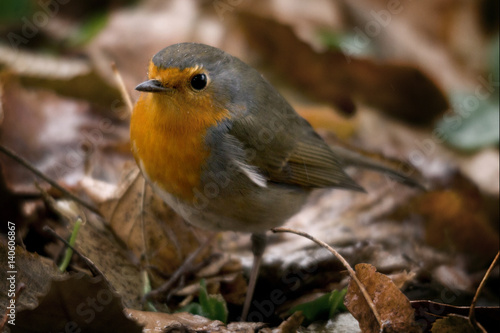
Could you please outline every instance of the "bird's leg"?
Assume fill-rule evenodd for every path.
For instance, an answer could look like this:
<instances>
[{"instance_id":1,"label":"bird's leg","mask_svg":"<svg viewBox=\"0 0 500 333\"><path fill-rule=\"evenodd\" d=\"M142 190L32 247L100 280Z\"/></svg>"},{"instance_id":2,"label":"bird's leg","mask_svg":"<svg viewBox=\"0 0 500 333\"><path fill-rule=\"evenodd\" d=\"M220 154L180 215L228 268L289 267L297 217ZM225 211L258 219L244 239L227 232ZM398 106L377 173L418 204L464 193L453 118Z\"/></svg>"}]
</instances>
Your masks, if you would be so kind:
<instances>
[{"instance_id":1,"label":"bird's leg","mask_svg":"<svg viewBox=\"0 0 500 333\"><path fill-rule=\"evenodd\" d=\"M250 307L252 301L256 283L259 273L260 266L264 252L266 247L267 239L266 235L263 233L258 233L256 234L252 234L251 238L252 244L253 262L250 277L245 300L242 314L241 321L246 321L246 320Z\"/></svg>"}]
</instances>

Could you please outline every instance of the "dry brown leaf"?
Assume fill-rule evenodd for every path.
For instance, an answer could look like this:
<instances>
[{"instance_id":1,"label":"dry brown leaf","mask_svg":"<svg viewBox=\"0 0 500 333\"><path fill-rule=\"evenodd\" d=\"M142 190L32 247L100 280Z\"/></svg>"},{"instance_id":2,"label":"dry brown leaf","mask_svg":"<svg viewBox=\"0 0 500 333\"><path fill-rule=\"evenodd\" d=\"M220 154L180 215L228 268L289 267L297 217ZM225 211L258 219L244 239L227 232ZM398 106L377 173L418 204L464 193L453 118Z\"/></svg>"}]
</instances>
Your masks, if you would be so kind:
<instances>
[{"instance_id":1,"label":"dry brown leaf","mask_svg":"<svg viewBox=\"0 0 500 333\"><path fill-rule=\"evenodd\" d=\"M82 173L84 161L87 155L78 145L84 141L84 137L78 135L81 126L85 126L88 119L83 116L88 110L88 104L82 101L77 102L62 98L50 92L24 89L13 75L3 75L0 79L4 84L5 91L2 100L5 115L1 129L1 143L29 161L43 172L54 179L59 180L71 177ZM35 190L33 184L34 176L27 170L2 155L0 159L4 167L4 173L10 188L16 190Z\"/></svg>"},{"instance_id":2,"label":"dry brown leaf","mask_svg":"<svg viewBox=\"0 0 500 333\"><path fill-rule=\"evenodd\" d=\"M81 58L65 58L50 56L40 53L39 54L21 50L15 50L0 44L0 66L3 65L10 71L19 76L23 85L51 90L61 95L81 99L100 104L106 107L115 104L120 101L119 89L112 85L112 81L99 75L88 60Z\"/></svg>"},{"instance_id":3,"label":"dry brown leaf","mask_svg":"<svg viewBox=\"0 0 500 333\"><path fill-rule=\"evenodd\" d=\"M243 275L242 265L240 260L234 258L230 255L226 253L221 255L216 258L212 258L208 264L200 269L195 274L197 278L206 278L207 287L210 288L210 283L217 283L218 287L216 291L211 291L212 294L220 293L228 303L242 305L246 295L247 287L247 283ZM197 293L199 287L199 283L196 282L195 289ZM175 295L181 295L182 290L187 288L182 289L177 291Z\"/></svg>"},{"instance_id":4,"label":"dry brown leaf","mask_svg":"<svg viewBox=\"0 0 500 333\"><path fill-rule=\"evenodd\" d=\"M343 1L354 20L347 29L353 32L362 31L366 33L366 27L371 25L375 22L382 22L382 28L378 34L370 39L368 43L356 42L356 49L362 49L368 46L378 49L384 58L398 61L411 62L431 75L444 87L451 90L462 90L473 82L479 74L478 69L484 70L486 65L485 56L487 49L486 44L488 40L487 36L481 28L481 24L488 21L485 16L480 15L481 8L489 1L475 1L467 2L443 0L425 0L417 2L395 3L391 4L400 5L393 15L385 16L390 4L386 1L363 0L354 2L350 1Z\"/></svg>"},{"instance_id":5,"label":"dry brown leaf","mask_svg":"<svg viewBox=\"0 0 500 333\"><path fill-rule=\"evenodd\" d=\"M461 171L464 173L465 177L469 178L472 182L478 186L481 192L490 195L495 203L495 209L497 213L497 220L498 218L498 200L500 193L500 154L498 148L493 147L484 149L471 156L469 155L463 157L460 162Z\"/></svg>"},{"instance_id":6,"label":"dry brown leaf","mask_svg":"<svg viewBox=\"0 0 500 333\"><path fill-rule=\"evenodd\" d=\"M486 330L480 326L476 328L472 325L468 318L464 316L453 314L451 314L443 318L436 320L432 327L431 332L436 333L486 333Z\"/></svg>"},{"instance_id":7,"label":"dry brown leaf","mask_svg":"<svg viewBox=\"0 0 500 333\"><path fill-rule=\"evenodd\" d=\"M422 194L413 200L416 213L421 214L426 222L426 240L431 246L452 251L456 250L473 255L485 261L489 261L496 253L499 247L499 238L498 231L493 226L486 210L485 203L479 191L471 184L463 179L449 189L436 190Z\"/></svg>"},{"instance_id":8,"label":"dry brown leaf","mask_svg":"<svg viewBox=\"0 0 500 333\"><path fill-rule=\"evenodd\" d=\"M263 323L248 323L244 322L232 323L226 327L222 322L208 319L204 317L187 313L176 313L172 314L153 312L138 311L131 309L126 309L126 311L131 318L144 325L144 330L147 330L157 332L169 332L173 331L200 332L204 331L217 332L255 332L265 326Z\"/></svg>"},{"instance_id":9,"label":"dry brown leaf","mask_svg":"<svg viewBox=\"0 0 500 333\"><path fill-rule=\"evenodd\" d=\"M142 332L141 327L136 323L124 315L121 300L102 277L92 278L84 274L80 273L75 275L68 276L64 279L59 281L52 281L49 291L40 299L39 304L35 309L22 311L16 314L16 326L10 326L11 332L29 332L36 333L68 331L75 332Z\"/></svg>"},{"instance_id":10,"label":"dry brown leaf","mask_svg":"<svg viewBox=\"0 0 500 333\"><path fill-rule=\"evenodd\" d=\"M140 259L143 266L148 269L154 286L158 286L182 264L189 254L196 250L204 240L208 238L208 233L196 233L197 229L189 225L158 197L145 182L138 168L135 166L126 171L126 175L116 190L112 198L98 204L100 210L114 232L119 238L134 254L138 260ZM200 260L206 257L211 252L207 250L200 256Z\"/></svg>"},{"instance_id":11,"label":"dry brown leaf","mask_svg":"<svg viewBox=\"0 0 500 333\"><path fill-rule=\"evenodd\" d=\"M304 316L301 311L297 311L294 313L288 318L281 323L277 329L273 330L273 333L288 333L297 332L299 327L300 327L305 317Z\"/></svg>"},{"instance_id":12,"label":"dry brown leaf","mask_svg":"<svg viewBox=\"0 0 500 333\"><path fill-rule=\"evenodd\" d=\"M19 237L24 233L26 218L22 211L23 204L25 201L23 197L16 195L15 191L8 187L8 183L4 176L3 167L2 163L0 163L0 201L2 204L2 208L0 211L0 221L8 221L13 222L17 224L18 232ZM1 229L3 232L7 232L7 228L4 224Z\"/></svg>"},{"instance_id":13,"label":"dry brown leaf","mask_svg":"<svg viewBox=\"0 0 500 333\"><path fill-rule=\"evenodd\" d=\"M429 331L434 323L438 320L450 315L461 316L468 316L470 312L470 306L456 306L424 300L418 300L416 301L410 301L412 306L416 312L416 321L423 327L425 327L425 332ZM491 307L475 307L476 320L484 327L490 332L496 331L499 325L500 311L500 307L489 306Z\"/></svg>"},{"instance_id":14,"label":"dry brown leaf","mask_svg":"<svg viewBox=\"0 0 500 333\"><path fill-rule=\"evenodd\" d=\"M420 328L416 324L414 320L414 310L411 306L409 301L393 283L388 277L376 271L375 267L368 264L358 264L355 267L357 277L365 287L380 315L381 319L385 326L383 332L420 332ZM374 316L363 297L357 285L352 280L348 288L348 292L345 298L345 304L351 314L358 320L360 327L363 332L379 332L380 328Z\"/></svg>"},{"instance_id":15,"label":"dry brown leaf","mask_svg":"<svg viewBox=\"0 0 500 333\"><path fill-rule=\"evenodd\" d=\"M409 284L414 281L417 273L413 271L409 272L405 271L401 272L392 274L389 276L392 281L398 289L402 290Z\"/></svg>"},{"instance_id":16,"label":"dry brown leaf","mask_svg":"<svg viewBox=\"0 0 500 333\"><path fill-rule=\"evenodd\" d=\"M101 148L128 140L128 130L124 132L124 123L116 118L112 105L106 115L95 109L88 101L69 99L58 95L51 91L39 89L26 89L18 82L18 78L12 74L5 74L0 76L0 80L4 90L1 102L4 110L4 118L0 128L1 138L1 143L28 161L46 175L56 181L74 184L76 179L80 179L88 169L90 165L96 164L96 156L102 155ZM25 190L36 191L33 184L34 177L32 173L2 155L0 157L8 187L14 190ZM106 160L99 160L99 168L96 167L100 179L116 180L116 168L123 163L124 156L123 152L106 150ZM126 158L130 159L129 151Z\"/></svg>"},{"instance_id":17,"label":"dry brown leaf","mask_svg":"<svg viewBox=\"0 0 500 333\"><path fill-rule=\"evenodd\" d=\"M87 223L81 227L76 241L76 246L80 253L89 259L92 264L101 272L107 281L118 293L127 307L142 308L142 303L141 299L145 282L138 267L127 255L127 251L123 246L100 220L97 220L94 215L89 215Z\"/></svg>"},{"instance_id":18,"label":"dry brown leaf","mask_svg":"<svg viewBox=\"0 0 500 333\"><path fill-rule=\"evenodd\" d=\"M315 106L295 105L296 111L312 125L316 129L324 129L333 132L340 140L346 140L354 134L357 126L356 118L347 119L342 117L331 108L326 106Z\"/></svg>"},{"instance_id":19,"label":"dry brown leaf","mask_svg":"<svg viewBox=\"0 0 500 333\"><path fill-rule=\"evenodd\" d=\"M406 120L414 124L426 124L443 112L448 109L448 102L438 86L419 69L410 65L384 63L380 64L368 59L363 59L347 56L340 51L330 51L318 54L311 47L297 38L289 26L284 26L277 22L249 14L240 15L242 26L251 45L260 51L265 59L271 63L280 74L292 80L306 92L312 96L333 104L341 110L350 113L354 107L347 102L354 97L362 103L372 106L379 110L397 118Z\"/></svg>"},{"instance_id":20,"label":"dry brown leaf","mask_svg":"<svg viewBox=\"0 0 500 333\"><path fill-rule=\"evenodd\" d=\"M220 292L223 296L227 303L241 305L243 305L246 296L247 288L247 280L243 276L243 275L240 269L240 273L236 275L233 280L225 281L221 281Z\"/></svg>"},{"instance_id":21,"label":"dry brown leaf","mask_svg":"<svg viewBox=\"0 0 500 333\"><path fill-rule=\"evenodd\" d=\"M133 8L117 8L109 14L108 23L86 47L86 52L92 60L101 76L112 78L113 74L109 65L111 59L115 62L123 77L126 87L131 91L133 97L138 97L138 93L131 90L146 77L147 64L153 55L166 46L177 43L192 41L203 42L210 45L219 46L224 39L222 34L223 30L222 21L201 15L198 1L188 0L174 0L169 2L157 1L146 1L137 3ZM205 25L210 25L212 29L207 30ZM161 29L154 28L161 26Z\"/></svg>"},{"instance_id":22,"label":"dry brown leaf","mask_svg":"<svg viewBox=\"0 0 500 333\"><path fill-rule=\"evenodd\" d=\"M16 246L15 253L15 267L11 270L18 271L14 275L17 288L22 282L26 287L16 299L16 312L23 309L35 307L38 303L37 296L47 291L51 280L60 278L65 275L59 271L52 261L33 253L28 252L21 247ZM2 239L0 242L0 251L1 265L4 269L0 270L0 314L6 313L5 308L11 298L7 294L10 289L10 280L6 279L12 275L7 268L8 249L6 240Z\"/></svg>"},{"instance_id":23,"label":"dry brown leaf","mask_svg":"<svg viewBox=\"0 0 500 333\"><path fill-rule=\"evenodd\" d=\"M441 265L435 268L432 272L432 276L434 281L448 289L457 291L473 293L474 289L474 282L472 276L469 275L463 264L457 263L452 264L447 264Z\"/></svg>"}]
</instances>

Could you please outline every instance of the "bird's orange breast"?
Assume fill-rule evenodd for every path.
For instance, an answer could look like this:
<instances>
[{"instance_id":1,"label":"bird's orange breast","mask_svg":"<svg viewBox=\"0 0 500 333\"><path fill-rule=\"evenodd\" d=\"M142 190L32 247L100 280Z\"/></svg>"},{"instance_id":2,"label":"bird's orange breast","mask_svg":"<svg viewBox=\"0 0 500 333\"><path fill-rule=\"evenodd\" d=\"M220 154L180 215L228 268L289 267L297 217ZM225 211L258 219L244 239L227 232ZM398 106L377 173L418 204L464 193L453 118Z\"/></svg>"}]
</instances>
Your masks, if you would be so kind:
<instances>
[{"instance_id":1,"label":"bird's orange breast","mask_svg":"<svg viewBox=\"0 0 500 333\"><path fill-rule=\"evenodd\" d=\"M205 101L195 105L191 104L185 105L178 96L168 96L151 93L142 93L140 98L135 107L131 119L131 127L130 131L133 154L137 162L150 181L172 195L184 200L193 200L195 188L199 187L202 168L210 153L205 140L207 130L228 116L228 112L224 110L205 109L212 106L211 101Z\"/></svg>"}]
</instances>

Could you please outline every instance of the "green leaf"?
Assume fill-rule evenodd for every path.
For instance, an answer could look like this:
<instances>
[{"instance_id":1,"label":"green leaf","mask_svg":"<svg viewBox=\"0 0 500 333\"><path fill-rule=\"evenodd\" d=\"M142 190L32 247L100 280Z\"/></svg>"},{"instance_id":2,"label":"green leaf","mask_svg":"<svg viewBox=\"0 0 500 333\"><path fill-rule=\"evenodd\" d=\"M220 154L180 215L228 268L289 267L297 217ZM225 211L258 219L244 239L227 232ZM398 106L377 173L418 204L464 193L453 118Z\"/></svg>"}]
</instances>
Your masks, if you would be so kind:
<instances>
[{"instance_id":1,"label":"green leaf","mask_svg":"<svg viewBox=\"0 0 500 333\"><path fill-rule=\"evenodd\" d=\"M177 311L178 312L188 312L193 314L200 315L213 320L218 320L224 323L227 323L228 312L226 303L221 295L208 295L206 287L206 283L204 279L200 280L199 303L194 302L189 304Z\"/></svg>"},{"instance_id":2,"label":"green leaf","mask_svg":"<svg viewBox=\"0 0 500 333\"><path fill-rule=\"evenodd\" d=\"M0 1L0 18L1 22L0 27L9 23L19 23L18 21L25 17L28 19L30 19L36 8L34 1L28 0L19 0L15 1Z\"/></svg>"},{"instance_id":3,"label":"green leaf","mask_svg":"<svg viewBox=\"0 0 500 333\"><path fill-rule=\"evenodd\" d=\"M199 303L193 302L189 304L188 304L182 308L175 312L187 312L196 315L205 316L202 306Z\"/></svg>"},{"instance_id":4,"label":"green leaf","mask_svg":"<svg viewBox=\"0 0 500 333\"><path fill-rule=\"evenodd\" d=\"M109 12L97 12L84 21L81 27L76 34L69 39L68 44L70 47L74 47L86 44L91 40L105 27L108 22L109 16Z\"/></svg>"},{"instance_id":5,"label":"green leaf","mask_svg":"<svg viewBox=\"0 0 500 333\"><path fill-rule=\"evenodd\" d=\"M322 45L328 48L328 50L339 51L343 53L348 59L352 56L359 57L369 57L375 55L376 51L370 37L366 33L361 30L357 30L353 33L341 33L328 29L321 29L317 31L317 37Z\"/></svg>"},{"instance_id":6,"label":"green leaf","mask_svg":"<svg viewBox=\"0 0 500 333\"><path fill-rule=\"evenodd\" d=\"M328 49L333 50L338 50L340 49L340 45L343 40L343 36L338 33L338 32L328 29L320 29L318 32L318 37L323 45L327 47Z\"/></svg>"},{"instance_id":7,"label":"green leaf","mask_svg":"<svg viewBox=\"0 0 500 333\"><path fill-rule=\"evenodd\" d=\"M498 102L491 99L487 100L481 100L470 94L457 94L451 97L456 111L453 115L444 117L438 124L436 130L440 135L442 139L455 148L467 151L473 151L487 146L498 145L499 141L499 106Z\"/></svg>"},{"instance_id":8,"label":"green leaf","mask_svg":"<svg viewBox=\"0 0 500 333\"><path fill-rule=\"evenodd\" d=\"M339 291L335 290L316 299L310 302L305 303L295 306L288 312L293 313L301 310L307 321L312 322L320 320L327 320L333 317L336 313L346 311L346 308L343 303L344 298L347 292L347 288Z\"/></svg>"},{"instance_id":9,"label":"green leaf","mask_svg":"<svg viewBox=\"0 0 500 333\"><path fill-rule=\"evenodd\" d=\"M340 291L335 290L330 293L329 302L330 311L329 314L329 319L334 317L335 314L346 311L347 309L344 304L344 298L347 292L347 288Z\"/></svg>"}]
</instances>

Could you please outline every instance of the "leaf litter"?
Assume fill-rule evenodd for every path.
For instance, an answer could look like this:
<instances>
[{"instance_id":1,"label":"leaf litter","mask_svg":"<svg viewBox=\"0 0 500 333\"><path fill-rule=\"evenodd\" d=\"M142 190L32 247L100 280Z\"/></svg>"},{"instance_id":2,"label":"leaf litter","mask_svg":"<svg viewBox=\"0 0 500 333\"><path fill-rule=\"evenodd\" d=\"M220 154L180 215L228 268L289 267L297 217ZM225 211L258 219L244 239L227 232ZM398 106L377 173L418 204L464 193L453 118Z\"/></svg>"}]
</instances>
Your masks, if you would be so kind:
<instances>
[{"instance_id":1,"label":"leaf litter","mask_svg":"<svg viewBox=\"0 0 500 333\"><path fill-rule=\"evenodd\" d=\"M315 29L349 31L370 19L365 13L385 9L376 1L334 4L318 1L312 10L301 10L299 2L289 1L284 12L282 2L272 1L262 6L235 5L224 12L214 11L213 4L196 5L191 1L174 1L168 5L151 4L112 11L101 33L79 51L88 54L91 61L74 61L57 57L51 60L33 53L35 63L59 62L62 68L83 69L65 77L47 74L42 65L27 72L16 71L14 66L2 74L2 143L11 146L45 172L54 163L66 165L71 157L78 164L49 175L80 195L93 198L105 216L105 222L91 213L77 240L77 247L103 275L128 308L142 309L145 284L160 286L200 242L191 227L184 229L185 224L137 180L131 184L119 174L127 173L125 162L129 159L126 123L121 119L123 103L115 103L119 91L110 82L109 58L115 59L129 89L142 80L149 55L168 44L188 40L197 40L224 48L259 67L315 126L330 144L339 143L333 133L350 144L378 154L383 162L410 172L430 189L427 193L403 188L371 173L352 172L353 177L370 190L367 196L335 191L316 192L303 211L289 221L289 225L308 231L335 246L351 264L370 263L395 281L397 286L414 299L437 300L438 304L469 299L485 267L498 249L498 184L498 146L477 150L467 157L443 145L429 128L433 119L445 119L448 97L443 91L476 86L474 67L485 52L468 55L454 31L461 31L460 15L472 15L470 34L479 34L472 5L442 4L440 15L430 3L407 4L419 10L404 10L386 27L387 32L371 40L371 50L384 46L379 61L370 61L367 56L356 57L351 67L340 63L344 55L323 49ZM348 280L337 260L303 240L292 239L286 235L273 235L266 255L256 302L262 305L274 289L281 290L286 302L272 305L277 314L287 312L293 300L310 295L321 295L347 286ZM32 249L34 235L38 240L37 248L57 261L62 248L54 249L54 241L40 232L42 225L52 225L59 234L68 235L67 222L53 216L52 208L44 206L30 175L2 156L2 169L6 172L2 203L18 202L9 206L8 216L25 223L18 236ZM173 303L196 299L198 278L206 277L211 294L221 292L228 302L230 314L235 311L245 285L239 264L212 251L230 251L248 267L247 238L230 233L219 237L175 291ZM281 330L296 330L303 321L298 314L285 321L274 315L262 319ZM81 150L82 138L74 135L80 129L100 129L102 136L96 135L89 154ZM177 29L149 34L155 24L166 21ZM238 325L205 322L206 327L222 330L236 330ZM196 328L172 313L171 327ZM75 255L69 270L90 271ZM39 140L51 133L38 124L58 119L48 140ZM131 48L127 36L140 34L140 47ZM44 294L43 288L28 287L20 295ZM419 130L393 119L421 121ZM113 130L105 133L101 120L112 119ZM259 324L243 324L240 328L270 330ZM341 33L331 39L334 49L344 40ZM443 42L439 48L429 47L428 38ZM338 84L340 77L351 77L350 84ZM475 39L476 49L480 51L484 38ZM391 45L401 45L401 53L392 52ZM49 193L59 200L62 194L49 189ZM486 294L482 300L487 303L496 300ZM492 273L493 285L498 283L498 273ZM467 64L466 71L457 65L461 60ZM317 100L331 104L327 107L315 104ZM341 112L350 114L350 119L342 120ZM417 312L417 322L428 318ZM458 297L443 299L443 292ZM478 309L478 322L486 321ZM324 326L333 327L336 316ZM289 84L298 85L302 91L298 92ZM263 47L272 44L274 53ZM176 230L165 227L170 221ZM373 80L363 83L366 75ZM336 77L330 70L337 67ZM17 126L27 120L26 127ZM146 270L150 279L143 279Z\"/></svg>"}]
</instances>

